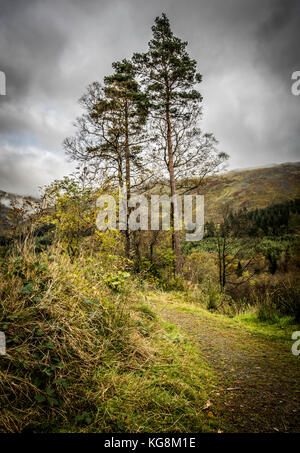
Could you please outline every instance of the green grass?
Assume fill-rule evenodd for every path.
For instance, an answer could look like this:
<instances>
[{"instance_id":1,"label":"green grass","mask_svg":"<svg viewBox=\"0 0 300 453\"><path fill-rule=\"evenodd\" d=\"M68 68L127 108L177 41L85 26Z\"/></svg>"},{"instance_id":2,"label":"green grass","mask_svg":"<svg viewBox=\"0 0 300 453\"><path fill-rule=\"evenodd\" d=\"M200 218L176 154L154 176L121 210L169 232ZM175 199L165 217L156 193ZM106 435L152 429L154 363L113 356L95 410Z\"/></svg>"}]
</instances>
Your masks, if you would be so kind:
<instances>
[{"instance_id":1,"label":"green grass","mask_svg":"<svg viewBox=\"0 0 300 453\"><path fill-rule=\"evenodd\" d=\"M249 313L231 318L206 310L203 303L186 292L141 292L141 283L131 276L118 291L112 290L105 280L108 271L96 259L81 257L73 263L57 249L37 256L28 249L23 257L13 255L0 267L0 329L6 332L9 341L7 354L0 364L0 385L1 399L0 432L42 431L69 432L214 432L222 430L223 422L214 413L203 409L217 386L217 379L212 369L200 355L197 344L177 326L161 320L160 313L166 308L198 314L215 321L219 329L246 329L257 335L287 340L296 329L289 318L280 318L277 323L261 323L255 314Z\"/></svg>"},{"instance_id":2,"label":"green grass","mask_svg":"<svg viewBox=\"0 0 300 453\"><path fill-rule=\"evenodd\" d=\"M149 304L165 319L179 326L183 330L178 330L171 325L165 324L173 338L178 337L179 344L187 338L196 345L198 355L202 356L212 366L216 373L218 382L215 392L212 392L210 401L214 412L218 416L217 421L222 420L222 432L258 432L271 431L278 426L283 430L294 429L294 422L291 413L296 411L294 398L298 380L298 359L291 352L291 332L300 328L292 323L292 319L287 317L281 318L272 324L260 321L255 313L249 313L231 318L224 315L209 311L189 302L189 298L187 294L178 297L178 293L159 293L149 295ZM278 407L278 415L274 418L273 408L278 404L273 398L284 401L288 408L284 414ZM186 338L181 332L186 332Z\"/></svg>"},{"instance_id":3,"label":"green grass","mask_svg":"<svg viewBox=\"0 0 300 453\"><path fill-rule=\"evenodd\" d=\"M214 376L211 370L199 356L199 350L180 332L179 328L169 323L159 321L152 314L152 309L143 303L143 305L135 304L134 308L139 317L142 312L142 318L137 319L139 327L144 334L144 341L143 348L149 352L148 359L134 362L131 356L126 363L114 362L108 357L107 364L108 371L99 370L95 379L101 381L106 388L103 396L99 402L97 413L91 424L82 430L90 432L96 431L111 432L216 432L222 424L216 417L207 415L203 408L215 383Z\"/></svg>"},{"instance_id":4,"label":"green grass","mask_svg":"<svg viewBox=\"0 0 300 453\"><path fill-rule=\"evenodd\" d=\"M105 281L106 270L94 260L81 257L73 263L58 251L38 256L28 250L22 258L12 257L0 268L0 329L6 332L8 343L7 354L0 364L0 387L1 399L0 432L20 432L24 431L45 432L211 432L219 430L220 422L216 417L207 415L203 408L215 383L214 376L211 370L199 355L197 349L176 327L161 321L143 294L138 293L139 284L132 276L120 291L113 291Z\"/></svg>"},{"instance_id":5,"label":"green grass","mask_svg":"<svg viewBox=\"0 0 300 453\"><path fill-rule=\"evenodd\" d=\"M300 330L300 325L296 323L293 317L289 316L277 316L271 320L263 321L259 318L255 308L251 309L251 311L231 317L212 311L207 310L205 307L205 303L198 302L194 302L192 297L187 293L181 292L170 292L172 293L149 294L149 300L154 307L158 305L161 306L161 303L157 303L157 300L162 300L165 308L170 308L179 311L198 314L210 318L215 318L217 322L221 325L230 327L233 326L245 329L253 334L270 338L277 340L291 341L292 332Z\"/></svg>"},{"instance_id":6,"label":"green grass","mask_svg":"<svg viewBox=\"0 0 300 453\"><path fill-rule=\"evenodd\" d=\"M239 324L243 326L248 330L255 334L263 335L275 339L290 341L292 332L299 330L300 328L299 324L296 324L294 320L291 316L277 316L276 319L263 321L259 319L257 313L244 313L246 314L237 315L233 320Z\"/></svg>"}]
</instances>

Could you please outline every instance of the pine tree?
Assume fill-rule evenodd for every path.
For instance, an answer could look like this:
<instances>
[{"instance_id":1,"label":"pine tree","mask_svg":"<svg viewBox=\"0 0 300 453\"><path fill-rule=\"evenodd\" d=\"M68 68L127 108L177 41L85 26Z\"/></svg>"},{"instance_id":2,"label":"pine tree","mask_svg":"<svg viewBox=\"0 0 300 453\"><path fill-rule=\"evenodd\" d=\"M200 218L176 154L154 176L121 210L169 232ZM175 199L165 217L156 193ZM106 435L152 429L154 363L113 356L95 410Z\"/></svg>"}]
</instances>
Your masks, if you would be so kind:
<instances>
[{"instance_id":1,"label":"pine tree","mask_svg":"<svg viewBox=\"0 0 300 453\"><path fill-rule=\"evenodd\" d=\"M126 201L127 209L127 227L125 231L126 239L126 256L129 257L131 252L130 237L130 232L128 226L128 220L130 212L128 204L131 195L132 181L132 170L137 170L140 176L142 169L142 163L140 158L140 154L142 149L142 144L146 141L146 137L144 133L144 127L148 114L148 100L146 95L140 90L139 85L135 79L135 72L132 63L127 60L121 62L116 62L112 64L115 71L113 75L105 77L104 81L106 86L105 91L107 97L116 103L116 108L121 112L120 131L124 138L125 172Z\"/></svg>"},{"instance_id":2,"label":"pine tree","mask_svg":"<svg viewBox=\"0 0 300 453\"><path fill-rule=\"evenodd\" d=\"M149 96L152 116L156 125L157 133L156 141L160 143L163 160L167 167L171 194L173 198L171 206L172 243L175 261L175 272L180 271L181 261L181 253L179 232L174 230L175 197L177 192L176 179L197 176L197 170L202 171L201 177L218 166L227 155L215 153L211 159L211 152L216 142L211 134L202 134L197 125L201 112L200 106L202 99L201 94L195 89L195 85L201 82L201 76L196 69L196 61L190 58L186 50L187 43L174 36L167 16L163 14L155 19L155 23L152 28L153 38L149 43L149 48L147 52L134 54L133 61Z\"/></svg>"},{"instance_id":3,"label":"pine tree","mask_svg":"<svg viewBox=\"0 0 300 453\"><path fill-rule=\"evenodd\" d=\"M97 82L91 84L80 101L86 112L76 121L77 132L75 137L68 138L64 142L65 149L71 158L85 164L89 163L89 168L93 167L95 174L106 180L117 183L122 187L126 187L127 201L129 199L133 182L137 183L141 176L143 169L141 153L143 144L146 139L144 132L144 126L146 122L148 111L148 103L146 95L142 93L136 80L133 65L127 60L113 63L114 73L110 76L105 77L103 85ZM126 256L130 255L130 234L127 226L125 231L126 239ZM129 212L126 219L128 223Z\"/></svg>"}]
</instances>

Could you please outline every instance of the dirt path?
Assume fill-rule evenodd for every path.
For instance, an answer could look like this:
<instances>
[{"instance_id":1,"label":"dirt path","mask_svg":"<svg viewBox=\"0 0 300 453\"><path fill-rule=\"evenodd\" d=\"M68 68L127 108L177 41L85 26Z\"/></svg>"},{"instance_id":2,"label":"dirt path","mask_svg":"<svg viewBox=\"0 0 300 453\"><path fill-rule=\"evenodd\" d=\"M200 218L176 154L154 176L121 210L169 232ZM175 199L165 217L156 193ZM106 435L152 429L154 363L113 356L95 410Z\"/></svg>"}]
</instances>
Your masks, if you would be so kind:
<instances>
[{"instance_id":1,"label":"dirt path","mask_svg":"<svg viewBox=\"0 0 300 453\"><path fill-rule=\"evenodd\" d=\"M165 308L160 305L157 309L160 316L165 320L176 325L195 342L199 345L201 355L217 373L218 387L211 396L210 400L212 404L210 410L225 421L225 431L252 432L300 432L300 356L296 357L291 354L291 342L278 341L265 337L257 336L238 326L234 326L229 320L217 316L212 316L204 311L196 313L187 312L174 308Z\"/></svg>"}]
</instances>

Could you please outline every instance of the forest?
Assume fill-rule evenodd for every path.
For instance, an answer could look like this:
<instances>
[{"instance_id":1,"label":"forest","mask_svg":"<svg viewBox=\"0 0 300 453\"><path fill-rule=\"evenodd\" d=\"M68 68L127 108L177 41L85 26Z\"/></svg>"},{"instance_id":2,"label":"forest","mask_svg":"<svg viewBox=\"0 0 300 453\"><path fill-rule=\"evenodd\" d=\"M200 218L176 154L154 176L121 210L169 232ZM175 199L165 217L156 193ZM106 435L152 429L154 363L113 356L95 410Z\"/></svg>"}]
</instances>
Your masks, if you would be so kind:
<instances>
[{"instance_id":1,"label":"forest","mask_svg":"<svg viewBox=\"0 0 300 453\"><path fill-rule=\"evenodd\" d=\"M64 139L63 147L69 159L76 164L76 172L43 187L40 199L25 199L5 211L6 221L0 233L0 330L6 337L6 353L0 356L0 432L99 432L103 433L184 432L298 432L296 413L299 408L299 356L292 353L292 333L300 330L299 233L300 197L293 192L284 200L268 199L263 207L236 206L234 197L227 197L206 215L205 207L206 193L224 171L229 157L212 133L202 129L201 75L188 52L188 43L174 35L168 17L164 14L156 18L146 52L112 63L112 74L90 84L80 98L82 113L74 122L74 135ZM170 197L170 228L130 230L129 219L134 207L128 200L137 195ZM204 194L204 238L198 241L186 241L186 228L176 229L176 196L194 196ZM100 210L98 198L109 194L119 203L120 187L124 192L128 207L122 229L119 211L116 227L100 231L96 221Z\"/></svg>"}]
</instances>

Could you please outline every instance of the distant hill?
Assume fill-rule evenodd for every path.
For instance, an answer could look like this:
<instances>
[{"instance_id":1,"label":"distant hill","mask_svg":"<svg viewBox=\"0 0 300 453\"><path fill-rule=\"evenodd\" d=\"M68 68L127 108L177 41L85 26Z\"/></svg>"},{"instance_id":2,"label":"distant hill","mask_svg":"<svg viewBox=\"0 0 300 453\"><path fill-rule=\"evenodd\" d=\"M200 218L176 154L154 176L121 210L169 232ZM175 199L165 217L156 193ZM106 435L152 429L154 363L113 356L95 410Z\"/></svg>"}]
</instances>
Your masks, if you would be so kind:
<instances>
[{"instance_id":1,"label":"distant hill","mask_svg":"<svg viewBox=\"0 0 300 453\"><path fill-rule=\"evenodd\" d=\"M231 203L234 209L245 207L250 210L258 208L264 208L272 204L279 203L297 198L300 198L300 162L295 163L289 163L260 168L234 171L208 178L204 186L197 192L205 196L205 220L211 220L217 218L220 214L222 208L227 202Z\"/></svg>"},{"instance_id":2,"label":"distant hill","mask_svg":"<svg viewBox=\"0 0 300 453\"><path fill-rule=\"evenodd\" d=\"M273 204L295 199L300 197L300 162L296 163L289 163L259 168L231 171L223 174L208 178L204 186L199 189L197 193L205 195L205 221L217 219L220 215L222 208L226 203L230 202L235 210L246 206L250 210L258 208L264 208ZM31 197L25 197L5 192L0 190L0 229L2 230L8 227L8 213L12 202L22 204L23 201L36 201Z\"/></svg>"}]
</instances>

